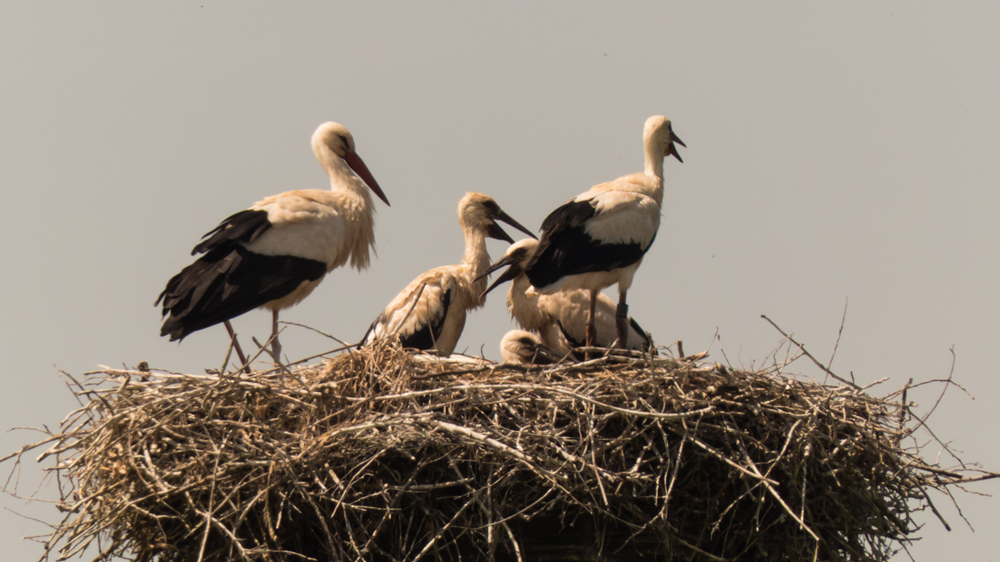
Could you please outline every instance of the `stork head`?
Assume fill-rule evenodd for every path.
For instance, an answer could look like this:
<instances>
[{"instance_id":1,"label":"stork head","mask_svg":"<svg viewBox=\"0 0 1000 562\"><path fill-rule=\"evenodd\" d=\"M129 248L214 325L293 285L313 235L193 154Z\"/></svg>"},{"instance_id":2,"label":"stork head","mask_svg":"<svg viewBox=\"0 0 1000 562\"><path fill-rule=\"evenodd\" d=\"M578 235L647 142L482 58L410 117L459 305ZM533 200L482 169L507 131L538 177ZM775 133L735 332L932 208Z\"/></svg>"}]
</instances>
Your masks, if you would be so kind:
<instances>
[{"instance_id":1,"label":"stork head","mask_svg":"<svg viewBox=\"0 0 1000 562\"><path fill-rule=\"evenodd\" d=\"M493 199L481 193L469 192L460 201L458 207L458 216L463 228L471 228L479 230L489 237L513 243L514 241L499 225L496 221L502 221L535 239L534 234L503 211Z\"/></svg>"},{"instance_id":2,"label":"stork head","mask_svg":"<svg viewBox=\"0 0 1000 562\"><path fill-rule=\"evenodd\" d=\"M505 266L507 270L492 283L482 294L481 299L496 287L503 283L514 279L524 273L526 266L536 252L538 245L538 241L534 239L523 239L510 246L504 256L488 268L476 281Z\"/></svg>"},{"instance_id":3,"label":"stork head","mask_svg":"<svg viewBox=\"0 0 1000 562\"><path fill-rule=\"evenodd\" d=\"M675 143L686 147L686 144L677 136L673 133L670 119L663 116L656 115L648 118L645 124L643 138L647 151L651 147L654 152L665 157L672 155L682 162L683 162L676 148Z\"/></svg>"},{"instance_id":4,"label":"stork head","mask_svg":"<svg viewBox=\"0 0 1000 562\"><path fill-rule=\"evenodd\" d=\"M389 201L373 176L355 150L355 143L352 135L348 129L340 123L332 122L326 122L319 126L312 136L312 147L317 158L322 164L325 160L324 151L328 150L338 157L344 160L357 176L362 179L369 189L389 206Z\"/></svg>"},{"instance_id":5,"label":"stork head","mask_svg":"<svg viewBox=\"0 0 1000 562\"><path fill-rule=\"evenodd\" d=\"M503 338L500 345L501 354L505 363L526 365L535 364L547 364L558 363L562 358L553 350L544 344L538 336L524 330L511 330Z\"/></svg>"}]
</instances>

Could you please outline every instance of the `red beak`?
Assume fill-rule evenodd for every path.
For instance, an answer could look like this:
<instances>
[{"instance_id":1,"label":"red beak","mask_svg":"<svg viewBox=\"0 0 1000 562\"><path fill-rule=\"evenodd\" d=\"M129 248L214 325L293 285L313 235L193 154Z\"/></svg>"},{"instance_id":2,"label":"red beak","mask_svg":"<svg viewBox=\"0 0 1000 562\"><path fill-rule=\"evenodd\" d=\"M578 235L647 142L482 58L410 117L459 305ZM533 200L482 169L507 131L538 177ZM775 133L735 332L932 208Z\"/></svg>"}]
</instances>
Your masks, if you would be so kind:
<instances>
[{"instance_id":1,"label":"red beak","mask_svg":"<svg viewBox=\"0 0 1000 562\"><path fill-rule=\"evenodd\" d=\"M390 204L386 196L361 158L354 152L348 152L343 158L351 168L367 185L375 194L389 206Z\"/></svg>"}]
</instances>

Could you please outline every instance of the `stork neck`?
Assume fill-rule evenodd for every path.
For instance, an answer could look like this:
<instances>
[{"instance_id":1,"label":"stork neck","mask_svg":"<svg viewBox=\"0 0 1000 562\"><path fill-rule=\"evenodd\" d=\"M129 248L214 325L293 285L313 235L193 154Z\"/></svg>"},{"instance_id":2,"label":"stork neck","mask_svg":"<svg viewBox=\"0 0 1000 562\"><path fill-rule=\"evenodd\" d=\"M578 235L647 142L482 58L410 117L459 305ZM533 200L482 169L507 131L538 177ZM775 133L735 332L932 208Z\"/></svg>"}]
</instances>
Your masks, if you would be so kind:
<instances>
[{"instance_id":1,"label":"stork neck","mask_svg":"<svg viewBox=\"0 0 1000 562\"><path fill-rule=\"evenodd\" d=\"M487 279L482 279L474 284L470 283L490 266L490 258L487 251L485 233L476 228L463 226L463 232L465 240L465 251L461 262L464 267L473 292L477 298L485 289L487 285Z\"/></svg>"},{"instance_id":2,"label":"stork neck","mask_svg":"<svg viewBox=\"0 0 1000 562\"><path fill-rule=\"evenodd\" d=\"M655 180L655 191L650 195L656 200L658 204L662 204L663 177L664 163L664 148L659 146L650 146L657 143L647 143L645 147L645 174Z\"/></svg>"},{"instance_id":3,"label":"stork neck","mask_svg":"<svg viewBox=\"0 0 1000 562\"><path fill-rule=\"evenodd\" d=\"M461 262L469 267L473 277L477 276L488 268L490 264L490 258L487 251L485 234L478 229L467 227L463 229L465 241L465 251Z\"/></svg>"},{"instance_id":4,"label":"stork neck","mask_svg":"<svg viewBox=\"0 0 1000 562\"><path fill-rule=\"evenodd\" d=\"M544 322L539 305L539 294L533 291L529 296L528 291L531 285L526 275L522 273L513 280L507 296L508 308L521 327L528 330L538 330Z\"/></svg>"},{"instance_id":5,"label":"stork neck","mask_svg":"<svg viewBox=\"0 0 1000 562\"><path fill-rule=\"evenodd\" d=\"M647 145L645 148L645 173L650 176L655 177L662 186L663 177L664 151L663 147L659 147Z\"/></svg>"}]
</instances>

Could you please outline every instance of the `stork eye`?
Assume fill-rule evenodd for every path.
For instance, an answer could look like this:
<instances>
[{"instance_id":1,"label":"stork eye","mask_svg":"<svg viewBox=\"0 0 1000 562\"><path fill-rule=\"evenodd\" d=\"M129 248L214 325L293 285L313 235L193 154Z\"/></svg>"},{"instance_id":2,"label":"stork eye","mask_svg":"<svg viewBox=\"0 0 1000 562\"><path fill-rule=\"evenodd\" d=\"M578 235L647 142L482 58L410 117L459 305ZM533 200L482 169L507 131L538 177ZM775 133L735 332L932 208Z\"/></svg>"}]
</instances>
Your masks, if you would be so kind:
<instances>
[{"instance_id":1,"label":"stork eye","mask_svg":"<svg viewBox=\"0 0 1000 562\"><path fill-rule=\"evenodd\" d=\"M339 139L343 143L345 151L350 151L350 145L346 136L341 134L342 135L338 135Z\"/></svg>"}]
</instances>

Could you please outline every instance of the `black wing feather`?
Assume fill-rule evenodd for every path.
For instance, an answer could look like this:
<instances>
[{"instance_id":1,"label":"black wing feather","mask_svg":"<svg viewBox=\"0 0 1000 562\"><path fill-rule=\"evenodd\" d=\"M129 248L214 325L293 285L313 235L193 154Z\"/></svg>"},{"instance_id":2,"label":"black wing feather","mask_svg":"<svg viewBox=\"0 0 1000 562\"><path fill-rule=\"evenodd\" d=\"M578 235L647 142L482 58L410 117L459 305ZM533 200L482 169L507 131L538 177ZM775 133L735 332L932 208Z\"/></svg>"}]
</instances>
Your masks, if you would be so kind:
<instances>
[{"instance_id":1,"label":"black wing feather","mask_svg":"<svg viewBox=\"0 0 1000 562\"><path fill-rule=\"evenodd\" d=\"M644 337L641 346L641 350L648 353L650 345L650 336L649 332L645 331L630 315L628 318L631 327Z\"/></svg>"},{"instance_id":2,"label":"black wing feather","mask_svg":"<svg viewBox=\"0 0 1000 562\"><path fill-rule=\"evenodd\" d=\"M536 287L545 287L568 275L600 271L609 271L634 264L639 261L652 245L652 241L645 248L640 242L620 243L603 243L592 238L585 230L586 221L597 213L591 201L572 201L556 209L543 222L541 229L542 234L535 254L526 266L526 273L531 284Z\"/></svg>"},{"instance_id":3,"label":"black wing feather","mask_svg":"<svg viewBox=\"0 0 1000 562\"><path fill-rule=\"evenodd\" d=\"M421 350L429 350L433 349L442 332L449 307L451 303L452 291L450 288L442 294L441 301L440 313L428 319L428 322L420 326L413 332L409 334L400 334L400 343L405 348L413 348Z\"/></svg>"},{"instance_id":4,"label":"black wing feather","mask_svg":"<svg viewBox=\"0 0 1000 562\"><path fill-rule=\"evenodd\" d=\"M237 243L223 244L207 253L172 278L157 300L157 305L162 299L164 316L169 315L161 329L161 336L169 335L171 341L183 338L193 332L230 319L291 293L304 282L318 280L326 274L326 264L315 260L291 256L272 256L256 254Z\"/></svg>"},{"instance_id":5,"label":"black wing feather","mask_svg":"<svg viewBox=\"0 0 1000 562\"><path fill-rule=\"evenodd\" d=\"M203 236L203 241L194 247L192 255L209 252L215 249L232 246L238 242L248 243L255 240L272 226L268 218L268 212L263 210L244 210L230 216L224 220L214 229Z\"/></svg>"}]
</instances>

